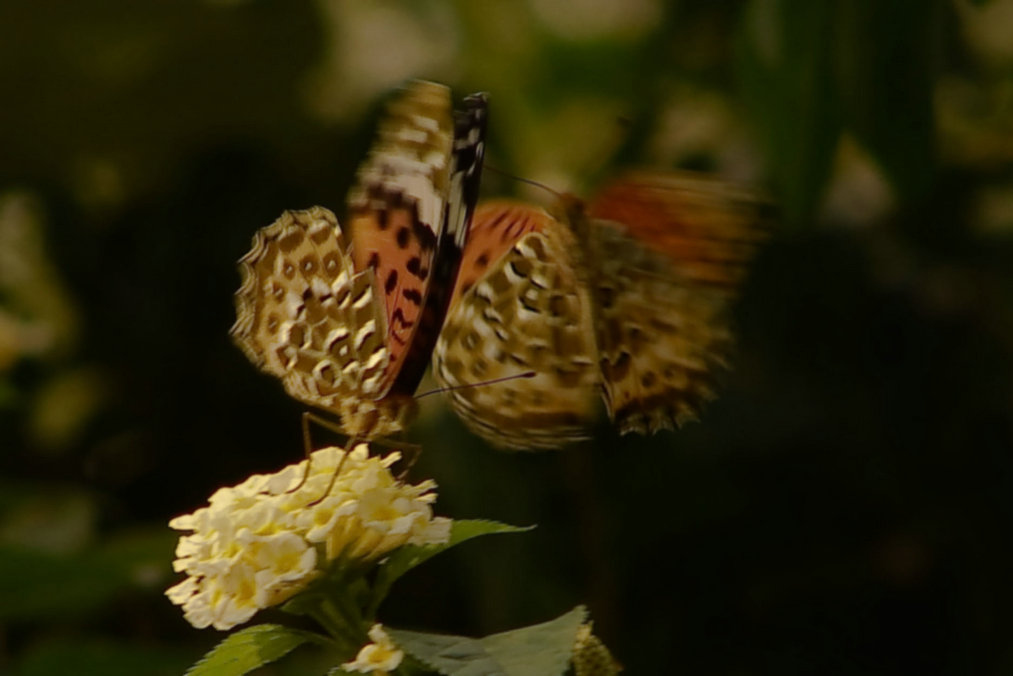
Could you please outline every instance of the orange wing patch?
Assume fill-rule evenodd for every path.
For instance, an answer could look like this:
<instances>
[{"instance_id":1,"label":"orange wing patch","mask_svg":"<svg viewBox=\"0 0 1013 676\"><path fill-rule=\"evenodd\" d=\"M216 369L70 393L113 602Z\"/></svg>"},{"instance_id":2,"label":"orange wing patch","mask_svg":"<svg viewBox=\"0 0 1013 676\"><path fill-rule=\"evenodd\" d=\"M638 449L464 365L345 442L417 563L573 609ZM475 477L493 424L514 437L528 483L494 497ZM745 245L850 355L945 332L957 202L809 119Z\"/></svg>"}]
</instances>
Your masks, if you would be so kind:
<instances>
[{"instance_id":1,"label":"orange wing patch","mask_svg":"<svg viewBox=\"0 0 1013 676\"><path fill-rule=\"evenodd\" d=\"M531 232L542 232L554 222L553 218L543 210L507 201L492 201L482 203L476 210L466 247L464 251L458 280L451 301L452 308L461 295L471 289L493 264L497 263L512 246L525 235Z\"/></svg>"},{"instance_id":2,"label":"orange wing patch","mask_svg":"<svg viewBox=\"0 0 1013 676\"><path fill-rule=\"evenodd\" d=\"M374 268L379 295L382 299L387 319L386 341L391 357L387 369L389 373L397 373L407 354L407 349L419 321L430 272L436 252L436 238L430 230L420 224L416 208L392 197L383 206L353 215L351 222L353 253L356 269Z\"/></svg>"},{"instance_id":3,"label":"orange wing patch","mask_svg":"<svg viewBox=\"0 0 1013 676\"><path fill-rule=\"evenodd\" d=\"M353 255L357 270L374 268L378 296L383 298L387 322L387 343L390 359L383 377L383 392L389 391L400 373L419 323L439 240L446 226L447 203L455 132L449 93L445 87L431 83L414 83L409 97L392 101L378 131L378 138L358 173L357 183L348 198L351 221Z\"/></svg>"},{"instance_id":4,"label":"orange wing patch","mask_svg":"<svg viewBox=\"0 0 1013 676\"><path fill-rule=\"evenodd\" d=\"M736 287L745 275L756 246L765 236L757 227L757 210L761 203L754 193L732 185L687 174L655 174L643 172L628 174L608 184L587 207L588 217L615 223L646 246L669 256L684 277L700 283Z\"/></svg>"}]
</instances>

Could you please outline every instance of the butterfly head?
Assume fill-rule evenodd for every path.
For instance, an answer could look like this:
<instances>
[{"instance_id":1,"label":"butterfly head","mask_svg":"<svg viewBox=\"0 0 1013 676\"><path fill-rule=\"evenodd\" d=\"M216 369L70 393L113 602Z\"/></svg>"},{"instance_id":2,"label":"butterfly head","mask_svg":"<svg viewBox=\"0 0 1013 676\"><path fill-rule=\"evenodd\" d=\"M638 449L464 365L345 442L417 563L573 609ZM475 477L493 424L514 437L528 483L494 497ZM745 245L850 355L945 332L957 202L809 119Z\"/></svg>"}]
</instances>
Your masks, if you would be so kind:
<instances>
[{"instance_id":1,"label":"butterfly head","mask_svg":"<svg viewBox=\"0 0 1013 676\"><path fill-rule=\"evenodd\" d=\"M415 399L408 395L393 394L378 400L364 400L350 397L340 400L336 410L341 419L341 427L349 436L364 439L389 437L405 429L417 417L418 405Z\"/></svg>"},{"instance_id":2,"label":"butterfly head","mask_svg":"<svg viewBox=\"0 0 1013 676\"><path fill-rule=\"evenodd\" d=\"M562 222L568 224L570 229L578 239L578 241L586 241L589 234L589 222L587 202L581 198L569 192L557 193L558 205L552 209L554 216Z\"/></svg>"}]
</instances>

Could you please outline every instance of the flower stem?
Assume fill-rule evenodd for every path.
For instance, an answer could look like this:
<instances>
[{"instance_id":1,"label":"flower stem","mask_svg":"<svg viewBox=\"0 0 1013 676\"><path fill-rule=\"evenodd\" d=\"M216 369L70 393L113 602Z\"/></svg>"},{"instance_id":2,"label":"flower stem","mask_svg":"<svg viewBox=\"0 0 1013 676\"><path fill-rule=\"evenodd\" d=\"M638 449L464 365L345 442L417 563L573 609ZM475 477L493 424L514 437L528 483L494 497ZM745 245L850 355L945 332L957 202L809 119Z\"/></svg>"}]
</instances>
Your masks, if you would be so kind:
<instances>
[{"instance_id":1,"label":"flower stem","mask_svg":"<svg viewBox=\"0 0 1013 676\"><path fill-rule=\"evenodd\" d=\"M319 590L311 609L311 614L326 631L344 648L349 648L352 655L367 641L366 631L368 624L363 616L362 611L355 602L355 594L351 593L353 585L346 579L337 578L331 580Z\"/></svg>"}]
</instances>

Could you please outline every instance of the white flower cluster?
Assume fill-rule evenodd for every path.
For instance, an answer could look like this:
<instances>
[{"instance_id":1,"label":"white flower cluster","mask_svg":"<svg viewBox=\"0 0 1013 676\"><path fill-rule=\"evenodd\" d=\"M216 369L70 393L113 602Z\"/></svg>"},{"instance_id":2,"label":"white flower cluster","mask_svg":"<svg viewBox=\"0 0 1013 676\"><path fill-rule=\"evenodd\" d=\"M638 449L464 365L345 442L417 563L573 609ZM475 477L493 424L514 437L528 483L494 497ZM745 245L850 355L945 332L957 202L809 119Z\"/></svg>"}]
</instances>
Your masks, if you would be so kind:
<instances>
[{"instance_id":1,"label":"white flower cluster","mask_svg":"<svg viewBox=\"0 0 1013 676\"><path fill-rule=\"evenodd\" d=\"M428 480L415 485L398 482L388 468L401 457L396 452L383 457L370 457L365 443L351 451L335 476L345 451L333 446L313 452L307 477L306 460L269 475L255 475L235 487L218 489L210 499L208 506L170 521L170 528L192 532L179 538L173 570L187 573L187 579L165 591L172 602L183 607L185 618L197 628L212 626L223 631L248 620L258 610L282 602L302 590L336 560L352 563L373 562L403 544L439 544L449 540L451 520L432 516L435 483Z\"/></svg>"}]
</instances>

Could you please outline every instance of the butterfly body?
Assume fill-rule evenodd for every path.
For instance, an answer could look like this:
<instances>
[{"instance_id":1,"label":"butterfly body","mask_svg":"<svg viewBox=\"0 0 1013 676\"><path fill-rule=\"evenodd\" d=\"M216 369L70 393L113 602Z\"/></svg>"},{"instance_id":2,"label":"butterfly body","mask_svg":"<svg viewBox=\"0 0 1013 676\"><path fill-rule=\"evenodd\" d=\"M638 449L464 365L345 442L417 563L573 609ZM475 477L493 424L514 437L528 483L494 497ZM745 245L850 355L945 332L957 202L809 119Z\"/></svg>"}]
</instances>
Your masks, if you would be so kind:
<instances>
[{"instance_id":1,"label":"butterfly body","mask_svg":"<svg viewBox=\"0 0 1013 676\"><path fill-rule=\"evenodd\" d=\"M752 197L715 182L668 174L640 174L618 179L589 204L564 195L559 219L536 207L516 202L490 202L478 206L458 291L433 358L434 375L443 386L451 387L517 375L530 368L535 377L450 392L451 404L470 428L497 446L518 450L554 448L586 437L586 430L596 417L599 398L621 432L653 433L694 418L713 393L714 372L725 365L732 343L727 313L738 282L759 237Z\"/></svg>"},{"instance_id":2,"label":"butterfly body","mask_svg":"<svg viewBox=\"0 0 1013 676\"><path fill-rule=\"evenodd\" d=\"M347 227L342 229L333 213L322 207L286 212L274 223L255 233L252 250L239 261L243 283L236 295L237 320L230 333L239 347L260 369L279 378L290 396L312 406L338 415L343 432L364 439L389 436L403 429L418 410L413 396L435 342L459 268L461 246L469 224L481 168L485 105L484 95L468 97L466 109L454 116L447 87L416 81L389 105L368 158L359 169L356 185L349 194Z\"/></svg>"}]
</instances>

